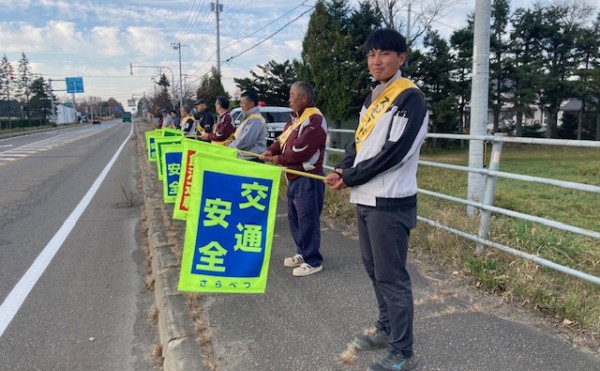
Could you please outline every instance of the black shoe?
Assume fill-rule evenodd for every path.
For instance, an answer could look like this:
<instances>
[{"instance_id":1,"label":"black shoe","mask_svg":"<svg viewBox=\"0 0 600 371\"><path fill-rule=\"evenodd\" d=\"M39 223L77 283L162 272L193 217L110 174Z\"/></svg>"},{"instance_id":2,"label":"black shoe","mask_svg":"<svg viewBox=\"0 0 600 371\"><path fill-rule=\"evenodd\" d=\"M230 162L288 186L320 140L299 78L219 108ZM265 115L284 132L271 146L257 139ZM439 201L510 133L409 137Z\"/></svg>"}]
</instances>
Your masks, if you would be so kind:
<instances>
[{"instance_id":1,"label":"black shoe","mask_svg":"<svg viewBox=\"0 0 600 371\"><path fill-rule=\"evenodd\" d=\"M413 356L407 358L400 353L390 351L380 362L370 366L366 371L403 371L412 370L417 364L417 359Z\"/></svg>"},{"instance_id":2,"label":"black shoe","mask_svg":"<svg viewBox=\"0 0 600 371\"><path fill-rule=\"evenodd\" d=\"M379 321L375 321L375 329L367 334L357 335L352 342L352 345L358 350L370 350L383 348L388 346L388 342L390 334L389 330L387 330L383 327Z\"/></svg>"}]
</instances>

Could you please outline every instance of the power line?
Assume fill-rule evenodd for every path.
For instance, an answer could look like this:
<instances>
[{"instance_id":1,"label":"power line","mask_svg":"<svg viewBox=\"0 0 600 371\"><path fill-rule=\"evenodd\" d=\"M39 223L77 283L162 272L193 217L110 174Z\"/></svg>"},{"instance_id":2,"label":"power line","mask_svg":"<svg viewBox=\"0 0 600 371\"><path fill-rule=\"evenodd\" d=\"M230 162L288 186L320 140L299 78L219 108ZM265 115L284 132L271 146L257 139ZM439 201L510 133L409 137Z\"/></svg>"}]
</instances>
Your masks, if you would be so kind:
<instances>
[{"instance_id":1,"label":"power line","mask_svg":"<svg viewBox=\"0 0 600 371\"><path fill-rule=\"evenodd\" d=\"M274 36L280 32L292 23L294 22L313 9L314 9L314 6L312 6L297 17L283 25L283 26L273 33L266 38L260 41L253 46L229 58L225 61L226 63L239 56L253 49Z\"/></svg>"}]
</instances>

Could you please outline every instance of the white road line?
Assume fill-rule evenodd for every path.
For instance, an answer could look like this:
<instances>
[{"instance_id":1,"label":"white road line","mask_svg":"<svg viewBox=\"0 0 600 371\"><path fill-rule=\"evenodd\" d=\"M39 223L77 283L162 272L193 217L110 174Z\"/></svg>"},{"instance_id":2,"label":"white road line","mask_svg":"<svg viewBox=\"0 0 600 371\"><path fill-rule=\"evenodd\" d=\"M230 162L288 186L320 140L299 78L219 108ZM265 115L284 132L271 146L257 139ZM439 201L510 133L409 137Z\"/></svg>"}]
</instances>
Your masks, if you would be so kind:
<instances>
[{"instance_id":1,"label":"white road line","mask_svg":"<svg viewBox=\"0 0 600 371\"><path fill-rule=\"evenodd\" d=\"M133 125L131 125L131 130L129 135L121 145L82 199L57 232L44 248L27 271L8 295L0 307L0 338L19 310L21 306L60 248L91 201L129 139L132 135L133 131Z\"/></svg>"}]
</instances>

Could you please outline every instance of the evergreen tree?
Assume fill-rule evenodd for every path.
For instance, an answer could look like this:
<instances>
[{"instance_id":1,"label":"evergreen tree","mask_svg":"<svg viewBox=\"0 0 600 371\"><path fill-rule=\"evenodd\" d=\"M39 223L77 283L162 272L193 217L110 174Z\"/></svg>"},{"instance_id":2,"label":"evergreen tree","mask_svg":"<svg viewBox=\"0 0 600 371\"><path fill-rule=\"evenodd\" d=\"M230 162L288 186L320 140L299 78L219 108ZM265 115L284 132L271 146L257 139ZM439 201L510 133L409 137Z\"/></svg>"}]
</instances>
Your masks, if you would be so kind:
<instances>
[{"instance_id":1,"label":"evergreen tree","mask_svg":"<svg viewBox=\"0 0 600 371\"><path fill-rule=\"evenodd\" d=\"M600 12L594 23L588 27L582 27L579 31L575 46L577 50L579 64L575 72L578 77L574 87L576 94L580 99L582 104L578 118L578 122L576 139L581 140L584 128L584 124L588 121L586 113L588 102L597 101L600 96L600 85L591 83L593 71L600 69ZM594 131L590 127L589 133Z\"/></svg>"},{"instance_id":2,"label":"evergreen tree","mask_svg":"<svg viewBox=\"0 0 600 371\"><path fill-rule=\"evenodd\" d=\"M282 63L272 60L266 64L256 66L262 72L258 73L251 71L252 78L233 78L236 85L240 91L254 90L258 93L261 100L265 101L267 105L284 106L288 106L289 91L292 83L298 79L293 63L288 60Z\"/></svg>"},{"instance_id":3,"label":"evergreen tree","mask_svg":"<svg viewBox=\"0 0 600 371\"><path fill-rule=\"evenodd\" d=\"M511 22L513 30L510 35L511 45L507 62L508 69L507 71L510 82L510 91L507 101L511 103L513 111L516 117L515 126L515 136L524 136L523 124L525 117L531 117L533 113L532 106L537 103L536 95L541 83L540 78L542 71L540 43L541 35L541 24L543 15L541 9L531 10L519 8L512 15Z\"/></svg>"},{"instance_id":4,"label":"evergreen tree","mask_svg":"<svg viewBox=\"0 0 600 371\"><path fill-rule=\"evenodd\" d=\"M47 83L42 76L33 80L30 86L31 97L29 103L30 108L29 111L32 117L36 117L41 119L42 123L46 123L46 120L50 117L51 111L51 102L50 97L48 93L49 87Z\"/></svg>"},{"instance_id":5,"label":"evergreen tree","mask_svg":"<svg viewBox=\"0 0 600 371\"><path fill-rule=\"evenodd\" d=\"M430 126L430 131L436 133L454 133L458 130L457 98L454 94L453 84L450 72L455 70L454 64L455 62L450 52L450 48L447 42L441 37L437 31L429 30L424 39L423 46L427 52L416 61L416 70L415 77L420 83L420 87L423 91L428 101L431 114L429 122Z\"/></svg>"},{"instance_id":6,"label":"evergreen tree","mask_svg":"<svg viewBox=\"0 0 600 371\"><path fill-rule=\"evenodd\" d=\"M454 82L453 87L453 93L457 96L459 117L458 128L458 133L465 133L470 124L467 121L468 116L466 111L466 107L470 99L473 47L474 27L474 14L469 14L467 18L467 26L453 32L450 38L450 43L455 62L453 71L451 71L451 77Z\"/></svg>"},{"instance_id":7,"label":"evergreen tree","mask_svg":"<svg viewBox=\"0 0 600 371\"><path fill-rule=\"evenodd\" d=\"M224 96L231 100L230 95L225 90L222 84L220 75L215 67L212 67L209 73L203 76L201 80L200 87L196 90L196 94L197 98L203 98L207 100L208 107L213 107L217 97L220 96Z\"/></svg>"},{"instance_id":8,"label":"evergreen tree","mask_svg":"<svg viewBox=\"0 0 600 371\"><path fill-rule=\"evenodd\" d=\"M574 86L572 79L576 63L574 53L574 45L577 33L577 25L564 22L570 10L563 6L554 5L542 9L541 28L541 36L540 41L544 74L543 74L539 88L538 95L541 105L546 107L548 112L548 120L546 126L546 138L556 137L558 114L562 101L571 97L574 93ZM541 6L536 4L534 8Z\"/></svg>"},{"instance_id":9,"label":"evergreen tree","mask_svg":"<svg viewBox=\"0 0 600 371\"><path fill-rule=\"evenodd\" d=\"M29 102L31 94L30 89L30 85L32 81L32 76L31 69L29 65L30 63L24 52L22 55L17 68L16 95L23 103L23 110L25 117L29 117Z\"/></svg>"},{"instance_id":10,"label":"evergreen tree","mask_svg":"<svg viewBox=\"0 0 600 371\"><path fill-rule=\"evenodd\" d=\"M350 38L350 44L352 48L352 60L348 61L348 68L354 76L350 86L348 86L348 94L354 98L349 108L350 115L358 115L364 101L370 92L370 83L372 80L369 73L367 65L367 52L365 46L366 41L372 32L381 27L382 21L380 13L373 7L369 1L365 0L359 3L359 7L351 12L348 23L348 34Z\"/></svg>"},{"instance_id":11,"label":"evergreen tree","mask_svg":"<svg viewBox=\"0 0 600 371\"><path fill-rule=\"evenodd\" d=\"M342 16L346 10L346 1L333 1L329 3L319 0L311 16L303 42L302 57L305 67L302 72L309 74L305 79L312 83L315 88L316 104L330 120L329 124L337 128L341 126L341 121L351 116L353 112L349 110L355 97L348 93L348 86L352 85L354 78L355 67L352 63L352 50L351 39L347 34L343 34L342 30L347 30L348 24L347 16ZM333 15L340 17L336 19Z\"/></svg>"},{"instance_id":12,"label":"evergreen tree","mask_svg":"<svg viewBox=\"0 0 600 371\"><path fill-rule=\"evenodd\" d=\"M492 17L490 44L490 68L489 72L490 106L493 116L493 132L497 132L499 128L499 123L501 112L506 103L505 94L508 89L506 85L507 70L506 59L506 53L509 46L505 37L509 18L510 8L509 0L493 0L491 13Z\"/></svg>"}]
</instances>

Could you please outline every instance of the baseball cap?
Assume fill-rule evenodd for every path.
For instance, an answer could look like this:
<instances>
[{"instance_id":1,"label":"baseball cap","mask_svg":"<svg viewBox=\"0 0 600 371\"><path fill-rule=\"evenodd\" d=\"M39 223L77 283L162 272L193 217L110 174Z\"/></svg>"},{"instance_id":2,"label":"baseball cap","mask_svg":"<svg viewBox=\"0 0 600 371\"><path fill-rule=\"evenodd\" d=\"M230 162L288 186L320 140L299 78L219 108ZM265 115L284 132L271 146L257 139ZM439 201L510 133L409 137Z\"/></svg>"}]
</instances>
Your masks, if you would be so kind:
<instances>
[{"instance_id":1,"label":"baseball cap","mask_svg":"<svg viewBox=\"0 0 600 371\"><path fill-rule=\"evenodd\" d=\"M201 98L197 100L194 105L205 104L206 104L206 100L203 98Z\"/></svg>"}]
</instances>

